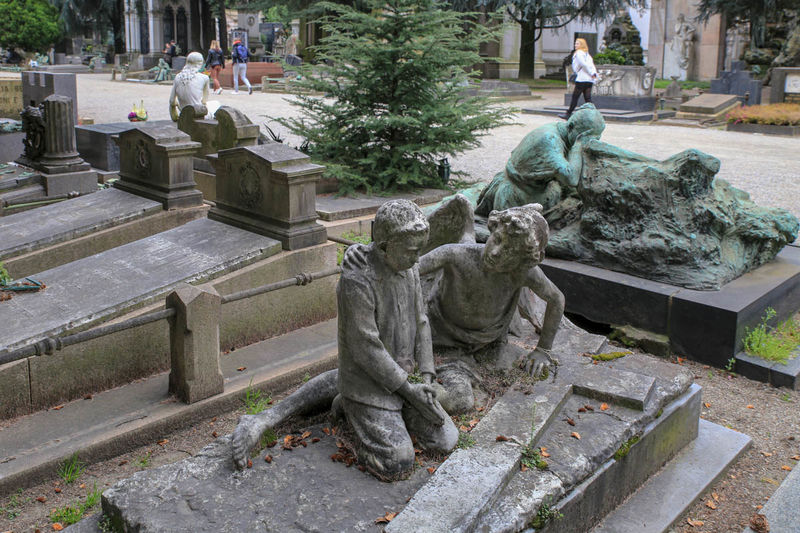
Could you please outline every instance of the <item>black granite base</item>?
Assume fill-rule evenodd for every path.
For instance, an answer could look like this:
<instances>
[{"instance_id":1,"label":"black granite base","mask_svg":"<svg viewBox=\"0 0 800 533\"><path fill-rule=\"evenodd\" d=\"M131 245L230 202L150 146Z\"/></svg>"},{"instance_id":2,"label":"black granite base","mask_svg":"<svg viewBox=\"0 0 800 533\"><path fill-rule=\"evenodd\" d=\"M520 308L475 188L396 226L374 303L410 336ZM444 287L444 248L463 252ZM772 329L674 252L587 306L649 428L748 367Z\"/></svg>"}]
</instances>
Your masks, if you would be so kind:
<instances>
[{"instance_id":1,"label":"black granite base","mask_svg":"<svg viewBox=\"0 0 800 533\"><path fill-rule=\"evenodd\" d=\"M598 108L626 110L644 112L652 112L657 102L657 98L653 96L642 97L630 96L607 96L592 94L591 101ZM569 107L572 97L572 93L564 93L564 105ZM582 96L577 103L580 105L585 102Z\"/></svg>"},{"instance_id":2,"label":"black granite base","mask_svg":"<svg viewBox=\"0 0 800 533\"><path fill-rule=\"evenodd\" d=\"M786 387L796 390L800 389L800 348L793 353L793 357L785 364L769 361L743 352L736 355L736 361L735 368L736 372L750 379L756 380L768 383L776 387Z\"/></svg>"},{"instance_id":3,"label":"black granite base","mask_svg":"<svg viewBox=\"0 0 800 533\"><path fill-rule=\"evenodd\" d=\"M747 329L757 326L768 307L775 309L778 320L786 319L800 308L800 247L788 246L773 261L726 284L718 291L698 291L656 282L575 262L547 259L542 266L545 273L565 294L567 311L583 316L595 322L616 325L629 325L669 337L670 351L720 368L743 349L742 341Z\"/></svg>"}]
</instances>

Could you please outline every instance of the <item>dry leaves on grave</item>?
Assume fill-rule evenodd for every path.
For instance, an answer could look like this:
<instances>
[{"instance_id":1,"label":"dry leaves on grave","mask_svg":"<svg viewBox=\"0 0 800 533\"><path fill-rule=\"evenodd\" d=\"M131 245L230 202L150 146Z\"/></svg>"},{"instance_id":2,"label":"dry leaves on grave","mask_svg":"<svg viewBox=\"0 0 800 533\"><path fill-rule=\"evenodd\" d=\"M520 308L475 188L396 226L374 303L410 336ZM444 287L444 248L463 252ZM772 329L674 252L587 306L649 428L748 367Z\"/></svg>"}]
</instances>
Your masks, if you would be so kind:
<instances>
[{"instance_id":1,"label":"dry leaves on grave","mask_svg":"<svg viewBox=\"0 0 800 533\"><path fill-rule=\"evenodd\" d=\"M286 435L283 439L282 449L289 451L300 446L307 447L306 439L311 435L311 431L305 431L302 435L298 436L294 435Z\"/></svg>"},{"instance_id":2,"label":"dry leaves on grave","mask_svg":"<svg viewBox=\"0 0 800 533\"><path fill-rule=\"evenodd\" d=\"M546 458L547 458L551 456L546 450L548 449L545 447L540 447L540 453L541 457Z\"/></svg>"},{"instance_id":3,"label":"dry leaves on grave","mask_svg":"<svg viewBox=\"0 0 800 533\"><path fill-rule=\"evenodd\" d=\"M164 446L170 441L167 439L163 439L158 441L157 440L157 444L163 447Z\"/></svg>"},{"instance_id":4,"label":"dry leaves on grave","mask_svg":"<svg viewBox=\"0 0 800 533\"><path fill-rule=\"evenodd\" d=\"M580 440L581 438L580 434L577 432L572 432L570 436L576 439Z\"/></svg>"},{"instance_id":5,"label":"dry leaves on grave","mask_svg":"<svg viewBox=\"0 0 800 533\"><path fill-rule=\"evenodd\" d=\"M60 523L57 522L52 524L52 529L55 531L62 531L64 528L64 526Z\"/></svg>"},{"instance_id":6,"label":"dry leaves on grave","mask_svg":"<svg viewBox=\"0 0 800 533\"><path fill-rule=\"evenodd\" d=\"M41 503L45 503L47 500L47 498L43 496L39 496L41 497L37 497L36 500Z\"/></svg>"},{"instance_id":7,"label":"dry leaves on grave","mask_svg":"<svg viewBox=\"0 0 800 533\"><path fill-rule=\"evenodd\" d=\"M791 471L792 469L792 467L786 465L782 465L784 466L781 466L781 469L785 471Z\"/></svg>"},{"instance_id":8,"label":"dry leaves on grave","mask_svg":"<svg viewBox=\"0 0 800 533\"><path fill-rule=\"evenodd\" d=\"M796 461L800 461L800 455L795 455L791 457L791 459Z\"/></svg>"},{"instance_id":9,"label":"dry leaves on grave","mask_svg":"<svg viewBox=\"0 0 800 533\"><path fill-rule=\"evenodd\" d=\"M569 425L574 426L576 425L575 421L571 418L567 418L566 421Z\"/></svg>"},{"instance_id":10,"label":"dry leaves on grave","mask_svg":"<svg viewBox=\"0 0 800 533\"><path fill-rule=\"evenodd\" d=\"M690 526L695 527L702 527L704 524L704 522L700 520L696 520L687 517L687 522Z\"/></svg>"},{"instance_id":11,"label":"dry leaves on grave","mask_svg":"<svg viewBox=\"0 0 800 533\"><path fill-rule=\"evenodd\" d=\"M717 508L717 504L712 500L707 500L705 503L706 507L710 508L708 509L716 510Z\"/></svg>"},{"instance_id":12,"label":"dry leaves on grave","mask_svg":"<svg viewBox=\"0 0 800 533\"><path fill-rule=\"evenodd\" d=\"M238 366L237 371L241 372L245 370L246 370L247 367L243 366L241 367L239 367Z\"/></svg>"},{"instance_id":13,"label":"dry leaves on grave","mask_svg":"<svg viewBox=\"0 0 800 533\"><path fill-rule=\"evenodd\" d=\"M496 438L496 442L505 442L509 440L509 438L503 435L498 435Z\"/></svg>"},{"instance_id":14,"label":"dry leaves on grave","mask_svg":"<svg viewBox=\"0 0 800 533\"><path fill-rule=\"evenodd\" d=\"M770 529L769 526L768 521L765 515L760 513L755 513L750 519L750 527L757 533L769 533Z\"/></svg>"},{"instance_id":15,"label":"dry leaves on grave","mask_svg":"<svg viewBox=\"0 0 800 533\"><path fill-rule=\"evenodd\" d=\"M378 518L373 522L376 524L387 524L393 520L397 515L399 513L395 512L388 512L383 516Z\"/></svg>"},{"instance_id":16,"label":"dry leaves on grave","mask_svg":"<svg viewBox=\"0 0 800 533\"><path fill-rule=\"evenodd\" d=\"M609 409L609 405L606 403L602 403L600 407L601 411L605 411Z\"/></svg>"},{"instance_id":17,"label":"dry leaves on grave","mask_svg":"<svg viewBox=\"0 0 800 533\"><path fill-rule=\"evenodd\" d=\"M269 454L264 457L265 462L270 463L271 463L273 459L272 455L269 455Z\"/></svg>"},{"instance_id":18,"label":"dry leaves on grave","mask_svg":"<svg viewBox=\"0 0 800 533\"><path fill-rule=\"evenodd\" d=\"M704 402L704 407L709 408L711 408L711 403L707 402Z\"/></svg>"},{"instance_id":19,"label":"dry leaves on grave","mask_svg":"<svg viewBox=\"0 0 800 533\"><path fill-rule=\"evenodd\" d=\"M344 464L349 467L356 463L357 459L352 450L347 447L345 443L338 439L336 443L337 448L337 452L331 455L330 457L333 462L340 462Z\"/></svg>"},{"instance_id":20,"label":"dry leaves on grave","mask_svg":"<svg viewBox=\"0 0 800 533\"><path fill-rule=\"evenodd\" d=\"M428 467L427 470L429 474L433 474L436 470L436 467L430 466L432 467Z\"/></svg>"},{"instance_id":21,"label":"dry leaves on grave","mask_svg":"<svg viewBox=\"0 0 800 533\"><path fill-rule=\"evenodd\" d=\"M773 453L769 452L762 452L764 451L760 452L764 457L769 457L773 455Z\"/></svg>"}]
</instances>

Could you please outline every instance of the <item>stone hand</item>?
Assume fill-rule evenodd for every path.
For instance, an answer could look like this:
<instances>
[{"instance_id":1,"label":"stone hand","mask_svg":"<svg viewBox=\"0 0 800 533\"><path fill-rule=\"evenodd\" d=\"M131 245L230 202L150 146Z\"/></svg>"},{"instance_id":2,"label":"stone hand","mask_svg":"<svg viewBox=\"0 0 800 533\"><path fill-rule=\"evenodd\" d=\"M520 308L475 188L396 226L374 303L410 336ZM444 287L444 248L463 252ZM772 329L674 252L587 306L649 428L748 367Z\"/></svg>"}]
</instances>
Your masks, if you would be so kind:
<instances>
[{"instance_id":1,"label":"stone hand","mask_svg":"<svg viewBox=\"0 0 800 533\"><path fill-rule=\"evenodd\" d=\"M430 422L438 426L444 425L445 420L445 415L441 407L436 400L436 393L432 386L428 384L419 384L405 383L397 392L411 405L420 412L423 417Z\"/></svg>"},{"instance_id":2,"label":"stone hand","mask_svg":"<svg viewBox=\"0 0 800 533\"><path fill-rule=\"evenodd\" d=\"M530 352L521 362L521 367L534 378L539 379L544 375L546 369L550 374L558 364L558 360L550 355L550 351L542 348L537 347L534 351Z\"/></svg>"}]
</instances>

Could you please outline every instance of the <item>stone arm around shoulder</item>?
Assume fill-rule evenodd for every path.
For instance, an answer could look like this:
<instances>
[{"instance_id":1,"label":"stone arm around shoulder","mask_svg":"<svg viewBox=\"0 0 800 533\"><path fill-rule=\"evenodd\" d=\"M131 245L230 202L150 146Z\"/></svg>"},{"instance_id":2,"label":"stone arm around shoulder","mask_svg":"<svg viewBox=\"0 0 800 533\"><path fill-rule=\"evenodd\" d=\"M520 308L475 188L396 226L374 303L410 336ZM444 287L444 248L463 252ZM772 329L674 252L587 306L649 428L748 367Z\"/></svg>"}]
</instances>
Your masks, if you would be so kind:
<instances>
[{"instance_id":1,"label":"stone arm around shoulder","mask_svg":"<svg viewBox=\"0 0 800 533\"><path fill-rule=\"evenodd\" d=\"M544 300L547 304L539 340L537 344L537 348L548 350L552 349L553 342L564 313L565 303L564 295L545 275L539 266L537 266L529 270L527 275L526 284L536 295Z\"/></svg>"},{"instance_id":2,"label":"stone arm around shoulder","mask_svg":"<svg viewBox=\"0 0 800 533\"><path fill-rule=\"evenodd\" d=\"M390 394L396 392L407 380L408 373L402 369L387 350L381 340L375 318L376 307L372 290L364 283L344 275L340 280L340 291L339 298L346 298L348 304L340 307L338 320L347 325L342 330L344 345L339 350L346 349L349 359L375 382L381 385Z\"/></svg>"}]
</instances>

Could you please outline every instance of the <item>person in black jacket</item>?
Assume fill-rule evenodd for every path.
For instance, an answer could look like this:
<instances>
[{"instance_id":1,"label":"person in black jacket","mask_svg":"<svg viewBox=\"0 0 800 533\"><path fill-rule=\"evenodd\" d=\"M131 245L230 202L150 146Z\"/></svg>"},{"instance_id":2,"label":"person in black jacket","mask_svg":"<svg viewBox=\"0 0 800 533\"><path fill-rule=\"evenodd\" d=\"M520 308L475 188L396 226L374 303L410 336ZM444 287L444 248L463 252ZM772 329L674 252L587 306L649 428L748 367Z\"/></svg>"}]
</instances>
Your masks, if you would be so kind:
<instances>
[{"instance_id":1,"label":"person in black jacket","mask_svg":"<svg viewBox=\"0 0 800 533\"><path fill-rule=\"evenodd\" d=\"M223 52L222 51L217 40L212 40L211 42L206 61L206 66L210 71L210 76L213 82L213 90L214 94L222 94L222 89L218 78L220 70L224 68L225 61Z\"/></svg>"},{"instance_id":2,"label":"person in black jacket","mask_svg":"<svg viewBox=\"0 0 800 533\"><path fill-rule=\"evenodd\" d=\"M172 40L166 44L163 52L165 61L172 69L173 59L177 54L176 43L175 40Z\"/></svg>"}]
</instances>

